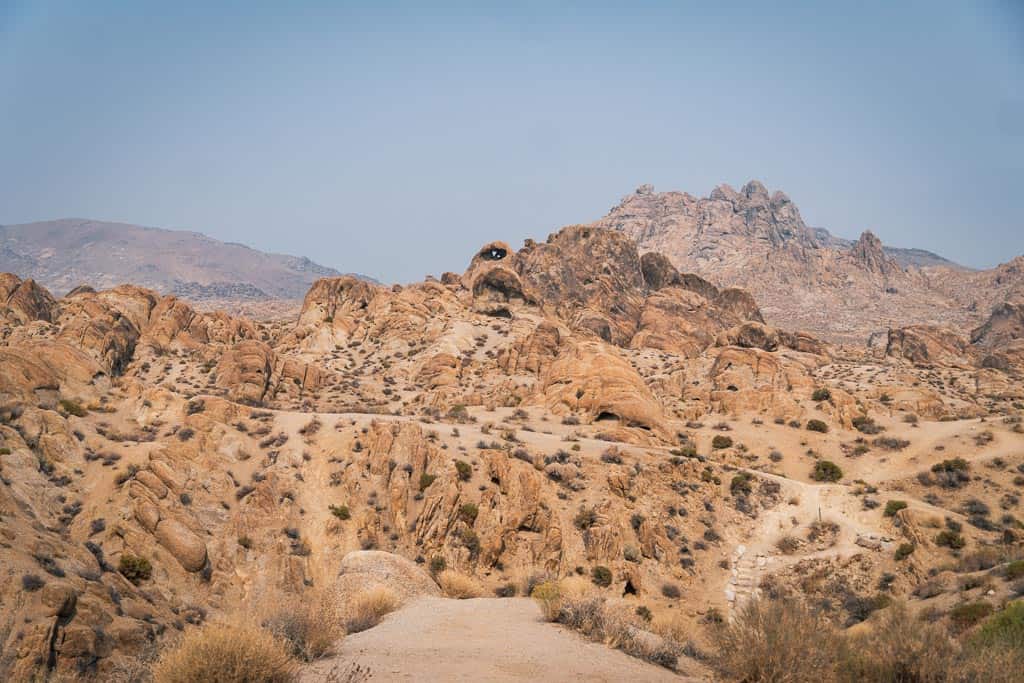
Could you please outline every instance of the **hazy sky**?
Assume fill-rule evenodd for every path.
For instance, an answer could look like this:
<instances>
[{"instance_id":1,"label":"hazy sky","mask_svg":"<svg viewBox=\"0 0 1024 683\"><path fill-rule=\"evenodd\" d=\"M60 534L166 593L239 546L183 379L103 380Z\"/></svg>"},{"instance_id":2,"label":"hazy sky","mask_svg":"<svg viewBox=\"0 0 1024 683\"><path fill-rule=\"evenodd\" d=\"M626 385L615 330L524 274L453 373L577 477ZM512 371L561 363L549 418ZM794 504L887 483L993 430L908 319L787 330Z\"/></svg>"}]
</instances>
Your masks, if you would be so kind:
<instances>
[{"instance_id":1,"label":"hazy sky","mask_svg":"<svg viewBox=\"0 0 1024 683\"><path fill-rule=\"evenodd\" d=\"M890 245L925 247L969 265L989 266L1024 252L1024 4L1018 0L962 2L654 3L588 4L551 2L443 5L323 2L213 3L0 0L0 224L74 216L194 230L264 249L307 255L324 264L398 282L465 267L475 248L492 239L542 238L563 224L595 220L642 182L703 195L723 181L738 187L753 177L792 196L809 224L850 237L869 227Z\"/></svg>"}]
</instances>

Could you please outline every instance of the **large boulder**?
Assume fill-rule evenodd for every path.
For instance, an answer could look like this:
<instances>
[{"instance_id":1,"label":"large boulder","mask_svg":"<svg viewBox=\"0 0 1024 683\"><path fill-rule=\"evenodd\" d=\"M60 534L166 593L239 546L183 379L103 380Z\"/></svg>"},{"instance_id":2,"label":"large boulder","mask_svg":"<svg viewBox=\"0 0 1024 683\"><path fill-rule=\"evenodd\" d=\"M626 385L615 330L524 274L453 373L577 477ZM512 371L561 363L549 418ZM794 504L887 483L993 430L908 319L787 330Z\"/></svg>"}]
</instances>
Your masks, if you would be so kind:
<instances>
[{"instance_id":1,"label":"large boulder","mask_svg":"<svg viewBox=\"0 0 1024 683\"><path fill-rule=\"evenodd\" d=\"M207 560L207 547L200 537L180 521L168 517L168 519L162 519L157 523L154 535L156 539L187 571L194 572L202 570Z\"/></svg>"},{"instance_id":2,"label":"large boulder","mask_svg":"<svg viewBox=\"0 0 1024 683\"><path fill-rule=\"evenodd\" d=\"M590 421L608 421L624 427L635 427L661 435L666 433L665 417L661 406L632 365L616 353L611 347L592 341L576 343L564 350L552 364L544 379L544 399L548 408L556 413L577 412Z\"/></svg>"},{"instance_id":3,"label":"large boulder","mask_svg":"<svg viewBox=\"0 0 1024 683\"><path fill-rule=\"evenodd\" d=\"M349 552L342 559L334 588L343 598L352 597L378 586L383 586L391 590L403 601L416 597L431 596L436 597L442 595L439 587L427 572L414 562L402 556L382 551L366 550Z\"/></svg>"}]
</instances>

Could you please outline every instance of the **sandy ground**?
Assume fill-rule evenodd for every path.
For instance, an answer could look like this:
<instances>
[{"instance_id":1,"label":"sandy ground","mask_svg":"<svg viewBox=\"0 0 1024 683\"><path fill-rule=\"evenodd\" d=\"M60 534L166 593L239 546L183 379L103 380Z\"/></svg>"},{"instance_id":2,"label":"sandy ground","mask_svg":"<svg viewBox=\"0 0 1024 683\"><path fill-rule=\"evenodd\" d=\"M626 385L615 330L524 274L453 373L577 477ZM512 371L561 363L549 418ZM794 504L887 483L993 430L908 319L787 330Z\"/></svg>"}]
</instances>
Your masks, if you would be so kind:
<instances>
[{"instance_id":1,"label":"sandy ground","mask_svg":"<svg viewBox=\"0 0 1024 683\"><path fill-rule=\"evenodd\" d=\"M675 683L700 680L680 676L597 643L593 643L562 627L541 621L538 607L530 599L501 599L487 598L468 600L423 598L390 615L377 627L345 638L337 656L306 667L300 679L304 683L346 679L338 675L356 663L370 670L370 681L607 681L671 681Z\"/></svg>"}]
</instances>

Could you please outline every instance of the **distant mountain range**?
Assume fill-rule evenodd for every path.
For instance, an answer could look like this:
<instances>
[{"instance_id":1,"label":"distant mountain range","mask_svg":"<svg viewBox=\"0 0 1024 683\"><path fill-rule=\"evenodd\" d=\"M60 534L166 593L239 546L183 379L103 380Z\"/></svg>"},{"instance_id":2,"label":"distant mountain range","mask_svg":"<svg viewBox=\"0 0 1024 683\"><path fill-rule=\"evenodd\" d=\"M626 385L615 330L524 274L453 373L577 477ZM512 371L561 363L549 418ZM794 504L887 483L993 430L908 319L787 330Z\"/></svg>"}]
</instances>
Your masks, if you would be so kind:
<instances>
[{"instance_id":1,"label":"distant mountain range","mask_svg":"<svg viewBox=\"0 0 1024 683\"><path fill-rule=\"evenodd\" d=\"M783 192L771 193L758 181L750 181L738 191L723 184L702 199L679 191L657 192L648 184L640 187L592 225L619 230L636 240L642 252L663 252L679 270L695 273L723 287L742 287L752 292L768 321L788 329L806 330L831 341L862 344L889 328L915 324L947 325L962 331L981 324L996 305L1024 298L1024 256L988 270L971 270L926 250L886 248L874 234L866 230L856 242L837 237L825 229L807 227L793 201Z\"/></svg>"},{"instance_id":2,"label":"distant mountain range","mask_svg":"<svg viewBox=\"0 0 1024 683\"><path fill-rule=\"evenodd\" d=\"M210 300L255 301L274 299L301 299L316 279L342 273L302 257L263 252L238 243L225 243L197 232L170 230L73 218L15 225L0 226L0 272L12 272L24 278L32 278L59 295L83 284L103 290L124 283L132 283L197 301Z\"/></svg>"}]
</instances>

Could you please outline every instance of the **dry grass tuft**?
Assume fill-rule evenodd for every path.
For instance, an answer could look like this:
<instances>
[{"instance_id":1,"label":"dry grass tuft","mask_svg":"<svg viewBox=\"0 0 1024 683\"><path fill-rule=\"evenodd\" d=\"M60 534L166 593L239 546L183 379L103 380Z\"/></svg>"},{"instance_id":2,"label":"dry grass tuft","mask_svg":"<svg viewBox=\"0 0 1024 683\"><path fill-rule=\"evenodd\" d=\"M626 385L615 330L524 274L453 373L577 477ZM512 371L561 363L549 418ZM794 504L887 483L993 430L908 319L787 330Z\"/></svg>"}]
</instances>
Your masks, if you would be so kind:
<instances>
[{"instance_id":1,"label":"dry grass tuft","mask_svg":"<svg viewBox=\"0 0 1024 683\"><path fill-rule=\"evenodd\" d=\"M483 595L484 589L476 579L472 577L453 570L446 570L439 573L436 577L437 582L446 596L451 598L462 599L477 598Z\"/></svg>"},{"instance_id":2,"label":"dry grass tuft","mask_svg":"<svg viewBox=\"0 0 1024 683\"><path fill-rule=\"evenodd\" d=\"M345 628L348 633L357 633L376 626L385 615L395 610L400 604L398 598L392 590L384 586L377 586L355 597L347 607L345 614Z\"/></svg>"},{"instance_id":3,"label":"dry grass tuft","mask_svg":"<svg viewBox=\"0 0 1024 683\"><path fill-rule=\"evenodd\" d=\"M154 683L193 683L200 680L206 683L290 683L295 680L297 667L285 643L243 616L228 620L210 623L202 627L188 631L175 646L164 651L152 669Z\"/></svg>"},{"instance_id":4,"label":"dry grass tuft","mask_svg":"<svg viewBox=\"0 0 1024 683\"><path fill-rule=\"evenodd\" d=\"M317 591L299 596L293 595L277 595L264 602L269 606L264 609L262 623L266 629L286 642L295 657L308 662L333 654L334 648L343 638L346 632L344 615L335 594L325 591Z\"/></svg>"}]
</instances>

